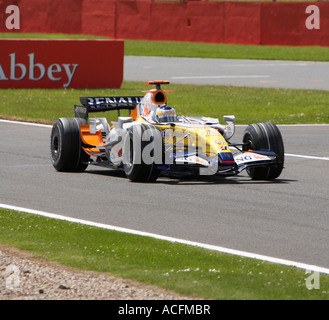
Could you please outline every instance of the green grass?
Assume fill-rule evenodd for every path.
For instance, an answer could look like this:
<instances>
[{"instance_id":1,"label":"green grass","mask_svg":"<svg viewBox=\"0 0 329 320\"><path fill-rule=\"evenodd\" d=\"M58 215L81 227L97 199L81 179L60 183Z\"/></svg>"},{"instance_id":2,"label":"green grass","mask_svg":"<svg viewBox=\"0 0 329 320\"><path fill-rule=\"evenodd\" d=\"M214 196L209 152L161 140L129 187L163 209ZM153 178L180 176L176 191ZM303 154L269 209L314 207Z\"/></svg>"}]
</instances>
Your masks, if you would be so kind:
<instances>
[{"instance_id":1,"label":"green grass","mask_svg":"<svg viewBox=\"0 0 329 320\"><path fill-rule=\"evenodd\" d=\"M328 105L329 97L329 91L274 89L189 85L179 85L169 84L168 89L176 91L168 94L168 104L174 107L179 115L207 116L221 119L223 115L235 115L237 124L245 124L269 121L279 124L310 123L329 123ZM143 95L141 91L147 89L146 84L141 82L124 82L121 89L54 89L50 90L42 89L0 89L0 118L31 121L52 124L58 117L74 117L74 104L79 104L80 96L92 96ZM115 120L117 112L104 114L115 117L110 120ZM104 116L99 113L95 116Z\"/></svg>"},{"instance_id":2,"label":"green grass","mask_svg":"<svg viewBox=\"0 0 329 320\"><path fill-rule=\"evenodd\" d=\"M228 44L210 43L177 42L173 41L157 41L135 40L125 40L125 55L150 56L188 57L213 58L242 59L286 60L309 61L329 61L329 47L312 46L306 47L287 46L251 45Z\"/></svg>"},{"instance_id":3,"label":"green grass","mask_svg":"<svg viewBox=\"0 0 329 320\"><path fill-rule=\"evenodd\" d=\"M212 58L247 59L283 60L316 61L329 61L329 47L311 46L300 47L292 46L274 46L252 45L225 44L213 43L196 43L190 42L168 41L129 40L125 38L125 55L163 56L176 57L189 57ZM109 39L105 37L89 35L63 34L7 33L0 33L0 38L34 38L38 39L42 38L53 39Z\"/></svg>"},{"instance_id":4,"label":"green grass","mask_svg":"<svg viewBox=\"0 0 329 320\"><path fill-rule=\"evenodd\" d=\"M23 213L4 209L0 209L0 243L15 246L23 250L31 251L35 256L77 268L105 272L126 278L135 279L143 283L148 283L172 290L181 294L208 299L329 299L329 276L320 275L320 289L307 290L305 279L309 276L304 270L263 261L235 256L186 245L140 236L97 228L80 224Z\"/></svg>"}]
</instances>

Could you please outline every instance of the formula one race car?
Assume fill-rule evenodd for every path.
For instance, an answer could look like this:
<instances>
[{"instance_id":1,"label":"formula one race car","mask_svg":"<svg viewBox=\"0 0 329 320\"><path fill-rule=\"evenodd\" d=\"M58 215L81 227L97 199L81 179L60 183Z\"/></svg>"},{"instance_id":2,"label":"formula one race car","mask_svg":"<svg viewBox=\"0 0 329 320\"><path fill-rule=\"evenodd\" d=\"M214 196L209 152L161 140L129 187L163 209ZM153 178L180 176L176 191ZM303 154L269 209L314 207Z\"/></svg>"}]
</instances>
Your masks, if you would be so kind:
<instances>
[{"instance_id":1,"label":"formula one race car","mask_svg":"<svg viewBox=\"0 0 329 320\"><path fill-rule=\"evenodd\" d=\"M161 89L161 85L169 84L169 81L158 80L145 82L149 85L155 85L155 88L144 92L145 96L115 97L80 97L81 105L75 105L75 118L58 118L53 126L51 133L51 161L57 171L84 171L89 164L123 170L130 180L143 182L154 181L163 173L181 176L193 174L202 175L236 175L245 169L252 179L273 180L281 174L284 163L284 148L282 136L276 125L272 123L258 123L249 125L245 130L242 142L238 143L230 143L230 139L235 133L235 116L224 116L225 125L220 124L218 119L206 117L177 116L175 110L167 104L166 91ZM89 125L88 120L89 113L109 111L118 110L118 120L109 124L105 117L89 118ZM119 114L122 109L129 109L129 116L124 117Z\"/></svg>"}]
</instances>

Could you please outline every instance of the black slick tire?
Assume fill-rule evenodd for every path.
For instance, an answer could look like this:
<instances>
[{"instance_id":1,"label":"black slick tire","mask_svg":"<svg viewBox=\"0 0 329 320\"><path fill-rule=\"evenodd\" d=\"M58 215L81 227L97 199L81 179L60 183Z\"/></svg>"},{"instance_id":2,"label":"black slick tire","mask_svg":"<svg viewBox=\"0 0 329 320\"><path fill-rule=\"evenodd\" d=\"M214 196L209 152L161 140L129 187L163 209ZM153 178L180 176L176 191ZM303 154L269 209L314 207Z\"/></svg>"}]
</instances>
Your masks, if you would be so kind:
<instances>
[{"instance_id":1,"label":"black slick tire","mask_svg":"<svg viewBox=\"0 0 329 320\"><path fill-rule=\"evenodd\" d=\"M163 143L160 130L155 126L143 124L138 124L129 128L125 136L123 147L123 167L126 175L132 182L155 182L162 171L157 168L162 161Z\"/></svg>"},{"instance_id":2,"label":"black slick tire","mask_svg":"<svg viewBox=\"0 0 329 320\"><path fill-rule=\"evenodd\" d=\"M72 172L79 172L83 171L87 168L90 157L85 152L82 147L82 143L80 135L80 125L87 124L87 120L80 118L61 118L56 120L52 128L50 140L50 151L52 164L57 171Z\"/></svg>"},{"instance_id":3,"label":"black slick tire","mask_svg":"<svg viewBox=\"0 0 329 320\"><path fill-rule=\"evenodd\" d=\"M272 180L280 176L283 169L284 163L284 145L281 133L276 125L272 123L256 123L248 126L245 130L243 137L243 144L244 142L243 151L254 150L269 150L275 152L277 156L277 165L262 166L258 167L256 166L245 169L250 177L255 180Z\"/></svg>"}]
</instances>

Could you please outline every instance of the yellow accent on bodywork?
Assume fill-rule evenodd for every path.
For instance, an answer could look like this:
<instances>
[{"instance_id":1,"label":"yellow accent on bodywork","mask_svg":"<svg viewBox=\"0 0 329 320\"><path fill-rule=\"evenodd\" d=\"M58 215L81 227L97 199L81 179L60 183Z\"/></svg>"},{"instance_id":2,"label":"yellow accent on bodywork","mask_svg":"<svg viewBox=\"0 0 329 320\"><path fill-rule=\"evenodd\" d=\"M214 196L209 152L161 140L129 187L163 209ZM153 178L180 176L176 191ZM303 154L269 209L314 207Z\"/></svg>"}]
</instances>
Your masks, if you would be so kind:
<instances>
[{"instance_id":1,"label":"yellow accent on bodywork","mask_svg":"<svg viewBox=\"0 0 329 320\"><path fill-rule=\"evenodd\" d=\"M155 126L159 128L162 133L164 140L165 146L169 147L174 146L178 150L182 150L188 148L198 148L198 152L205 154L212 157L220 153L230 153L231 151L226 141L219 131L211 127L198 124L187 123L163 124L150 123L141 117L138 117L136 121L142 123Z\"/></svg>"}]
</instances>

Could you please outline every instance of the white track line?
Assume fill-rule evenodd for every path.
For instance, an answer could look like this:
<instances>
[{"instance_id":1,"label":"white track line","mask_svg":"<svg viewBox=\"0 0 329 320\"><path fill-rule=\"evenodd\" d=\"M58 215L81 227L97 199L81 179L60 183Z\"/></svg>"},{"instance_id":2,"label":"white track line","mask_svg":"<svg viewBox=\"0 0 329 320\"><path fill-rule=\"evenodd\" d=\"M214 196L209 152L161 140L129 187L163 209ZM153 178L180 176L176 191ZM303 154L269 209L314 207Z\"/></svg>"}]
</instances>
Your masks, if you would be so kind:
<instances>
[{"instance_id":1,"label":"white track line","mask_svg":"<svg viewBox=\"0 0 329 320\"><path fill-rule=\"evenodd\" d=\"M18 211L42 216L81 224L116 231L143 236L149 237L161 240L194 246L223 253L241 256L242 257L251 258L274 263L283 265L292 266L309 271L317 272L327 274L329 274L329 269L321 267L278 258L241 251L222 247L218 246L205 244L186 240L151 233L125 228L123 228L85 220L73 218L41 211L25 208L3 204L0 203L0 208Z\"/></svg>"},{"instance_id":2,"label":"white track line","mask_svg":"<svg viewBox=\"0 0 329 320\"><path fill-rule=\"evenodd\" d=\"M329 161L329 157L321 157L313 156L303 155L291 154L285 153L285 156L296 157L308 159L321 160Z\"/></svg>"},{"instance_id":3,"label":"white track line","mask_svg":"<svg viewBox=\"0 0 329 320\"><path fill-rule=\"evenodd\" d=\"M43 127L50 128L53 126L49 125L36 123L28 122L16 121L0 119L0 122L7 123L16 124L32 126Z\"/></svg>"},{"instance_id":4,"label":"white track line","mask_svg":"<svg viewBox=\"0 0 329 320\"><path fill-rule=\"evenodd\" d=\"M181 76L171 77L171 79L212 79L234 79L257 78L268 78L271 76L267 75L224 75L212 76L208 75L210 76Z\"/></svg>"}]
</instances>

